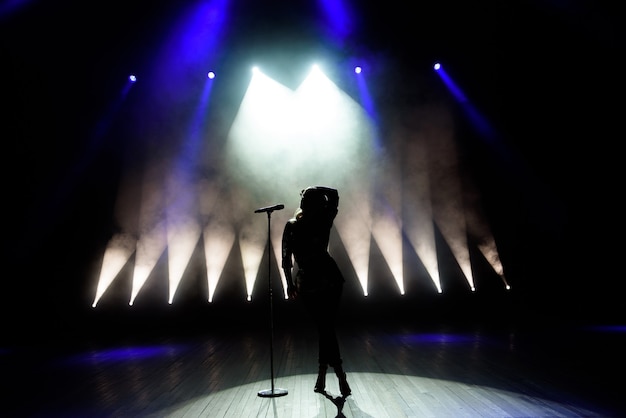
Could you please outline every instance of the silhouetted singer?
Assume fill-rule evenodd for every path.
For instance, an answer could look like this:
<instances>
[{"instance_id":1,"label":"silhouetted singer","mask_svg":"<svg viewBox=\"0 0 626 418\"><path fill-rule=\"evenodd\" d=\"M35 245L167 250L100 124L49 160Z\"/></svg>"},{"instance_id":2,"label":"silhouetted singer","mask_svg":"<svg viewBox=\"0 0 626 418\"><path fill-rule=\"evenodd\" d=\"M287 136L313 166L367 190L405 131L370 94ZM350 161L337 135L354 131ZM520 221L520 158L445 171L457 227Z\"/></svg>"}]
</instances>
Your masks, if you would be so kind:
<instances>
[{"instance_id":1,"label":"silhouetted singer","mask_svg":"<svg viewBox=\"0 0 626 418\"><path fill-rule=\"evenodd\" d=\"M289 298L301 300L305 309L317 326L318 334L318 374L314 389L318 393L325 393L326 372L329 365L333 368L338 379L341 394L344 398L352 394L344 371L334 324L336 319L345 279L328 250L330 232L338 210L339 195L337 189L321 186L307 188L301 191L300 207L296 211L293 218L286 223L282 239L282 267L286 278ZM295 258L298 269L294 280L292 273Z\"/></svg>"}]
</instances>

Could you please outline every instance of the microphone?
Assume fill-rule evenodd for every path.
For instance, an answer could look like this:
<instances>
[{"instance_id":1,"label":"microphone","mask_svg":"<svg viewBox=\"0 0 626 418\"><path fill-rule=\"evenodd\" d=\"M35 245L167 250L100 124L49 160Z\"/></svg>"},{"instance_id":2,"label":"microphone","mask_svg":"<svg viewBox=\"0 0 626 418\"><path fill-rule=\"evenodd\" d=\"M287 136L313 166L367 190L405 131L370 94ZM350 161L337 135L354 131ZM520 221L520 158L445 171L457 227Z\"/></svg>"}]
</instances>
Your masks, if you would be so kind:
<instances>
[{"instance_id":1,"label":"microphone","mask_svg":"<svg viewBox=\"0 0 626 418\"><path fill-rule=\"evenodd\" d=\"M275 210L280 210L284 208L284 204L277 204L277 205L260 208L255 210L254 213L272 212Z\"/></svg>"}]
</instances>

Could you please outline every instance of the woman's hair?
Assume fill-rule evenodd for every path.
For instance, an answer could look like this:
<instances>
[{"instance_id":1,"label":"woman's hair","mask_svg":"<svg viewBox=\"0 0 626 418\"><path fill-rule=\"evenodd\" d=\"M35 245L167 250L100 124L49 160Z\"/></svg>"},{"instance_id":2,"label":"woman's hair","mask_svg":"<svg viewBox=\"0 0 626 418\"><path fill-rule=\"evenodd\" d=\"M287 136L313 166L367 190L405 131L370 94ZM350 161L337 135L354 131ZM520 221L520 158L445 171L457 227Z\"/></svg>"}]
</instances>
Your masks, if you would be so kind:
<instances>
[{"instance_id":1,"label":"woman's hair","mask_svg":"<svg viewBox=\"0 0 626 418\"><path fill-rule=\"evenodd\" d=\"M312 211L327 209L329 200L324 190L316 187L308 187L300 192L301 197L300 208L305 211L314 210Z\"/></svg>"},{"instance_id":2,"label":"woman's hair","mask_svg":"<svg viewBox=\"0 0 626 418\"><path fill-rule=\"evenodd\" d=\"M317 219L324 222L328 221L332 222L335 218L338 212L338 204L339 198L337 189L321 186L304 188L300 193L301 197L300 208L302 212L296 215L296 219L300 219L303 216L312 217L312 219Z\"/></svg>"}]
</instances>

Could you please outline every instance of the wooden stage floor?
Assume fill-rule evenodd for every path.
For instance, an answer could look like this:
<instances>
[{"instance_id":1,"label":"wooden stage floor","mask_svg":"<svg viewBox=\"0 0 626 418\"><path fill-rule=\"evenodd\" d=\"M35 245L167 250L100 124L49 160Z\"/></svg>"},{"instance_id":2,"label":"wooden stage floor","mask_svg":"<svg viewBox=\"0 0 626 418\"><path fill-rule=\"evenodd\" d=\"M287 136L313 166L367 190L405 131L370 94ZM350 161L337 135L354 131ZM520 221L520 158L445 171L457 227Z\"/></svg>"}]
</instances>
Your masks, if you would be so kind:
<instances>
[{"instance_id":1,"label":"wooden stage floor","mask_svg":"<svg viewBox=\"0 0 626 418\"><path fill-rule=\"evenodd\" d=\"M87 318L74 324L71 335L16 337L1 346L2 382L1 417L349 417L626 417L623 388L626 329L618 326L608 327L559 323L521 323L438 320L388 311L387 316L355 316L338 323L341 349L352 394L346 398L340 397L336 377L329 373L326 395L313 392L316 373L316 337L307 319L297 320L296 312L265 315L261 309L246 319L228 318L225 311L218 321L195 317L195 321L158 317L148 326L142 321L121 317L101 319ZM261 397L258 392L270 389L287 391L285 396Z\"/></svg>"}]
</instances>

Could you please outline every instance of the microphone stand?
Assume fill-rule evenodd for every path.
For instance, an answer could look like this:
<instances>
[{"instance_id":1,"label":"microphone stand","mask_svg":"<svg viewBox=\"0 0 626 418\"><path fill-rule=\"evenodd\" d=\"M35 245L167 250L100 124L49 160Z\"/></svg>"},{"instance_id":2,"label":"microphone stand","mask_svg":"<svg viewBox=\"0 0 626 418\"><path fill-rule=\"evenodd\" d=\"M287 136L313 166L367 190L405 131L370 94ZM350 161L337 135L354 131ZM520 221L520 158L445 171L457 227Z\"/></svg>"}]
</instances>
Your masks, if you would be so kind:
<instances>
[{"instance_id":1,"label":"microphone stand","mask_svg":"<svg viewBox=\"0 0 626 418\"><path fill-rule=\"evenodd\" d=\"M254 213L266 212L268 221L268 274L269 294L270 316L270 358L271 380L271 388L259 391L257 396L264 397L280 397L288 394L287 389L275 388L274 381L273 340L273 313L271 275L271 258L272 254L271 237L271 230L270 226L271 222L271 213L275 210L281 210L285 205L276 205L276 206L258 209Z\"/></svg>"}]
</instances>

